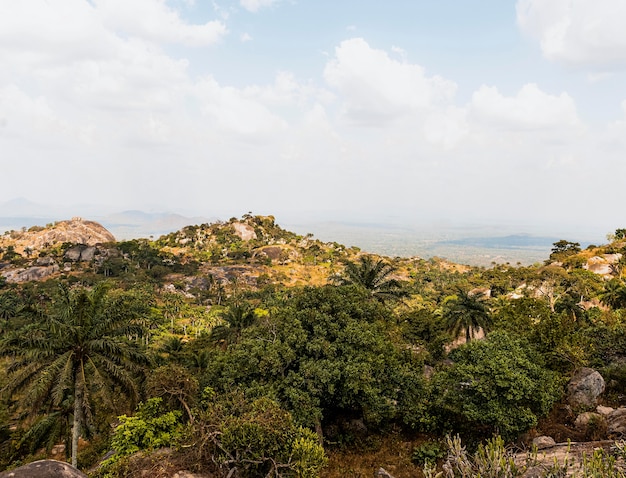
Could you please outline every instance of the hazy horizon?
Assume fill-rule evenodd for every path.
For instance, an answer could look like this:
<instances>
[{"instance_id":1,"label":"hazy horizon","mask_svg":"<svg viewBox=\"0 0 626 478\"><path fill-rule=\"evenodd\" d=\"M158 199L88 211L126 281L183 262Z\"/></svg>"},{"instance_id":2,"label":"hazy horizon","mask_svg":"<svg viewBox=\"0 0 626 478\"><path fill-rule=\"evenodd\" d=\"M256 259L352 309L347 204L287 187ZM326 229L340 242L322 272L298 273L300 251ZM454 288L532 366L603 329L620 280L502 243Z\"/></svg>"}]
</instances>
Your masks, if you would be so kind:
<instances>
[{"instance_id":1,"label":"hazy horizon","mask_svg":"<svg viewBox=\"0 0 626 478\"><path fill-rule=\"evenodd\" d=\"M316 239L358 247L367 252L377 253L392 257L396 256L430 258L435 256L466 264L489 266L492 262L529 265L547 259L553 242L562 239L581 243L584 248L589 244L602 244L606 242L606 235L615 230L594 230L590 228L568 228L514 223L464 222L417 220L413 221L392 216L377 218L342 216L336 211L330 215L322 213L291 215L274 215L278 224L285 229L301 234L312 233ZM76 216L100 222L120 241L138 238L154 238L178 230L187 225L227 220L234 215L214 213L210 215L186 216L170 211L145 211L137 210L119 211L101 206L87 206L65 209L59 206L35 204L21 197L0 205L0 233L32 226L43 226L51 222L69 219ZM11 209L17 214L12 217ZM233 216L241 217L243 213Z\"/></svg>"}]
</instances>

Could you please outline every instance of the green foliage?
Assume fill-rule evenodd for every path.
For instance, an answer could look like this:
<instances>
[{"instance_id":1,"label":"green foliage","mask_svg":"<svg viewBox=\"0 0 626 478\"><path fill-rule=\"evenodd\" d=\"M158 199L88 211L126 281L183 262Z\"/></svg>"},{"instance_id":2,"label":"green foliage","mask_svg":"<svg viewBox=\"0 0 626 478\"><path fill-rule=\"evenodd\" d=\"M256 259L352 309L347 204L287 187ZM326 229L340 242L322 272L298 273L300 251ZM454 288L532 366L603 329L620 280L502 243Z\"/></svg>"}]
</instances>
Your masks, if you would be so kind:
<instances>
[{"instance_id":1,"label":"green foliage","mask_svg":"<svg viewBox=\"0 0 626 478\"><path fill-rule=\"evenodd\" d=\"M576 254L581 251L580 244L577 242L572 242L565 240L559 240L553 244L553 247L550 255L550 259L554 261L561 261L570 256Z\"/></svg>"},{"instance_id":2,"label":"green foliage","mask_svg":"<svg viewBox=\"0 0 626 478\"><path fill-rule=\"evenodd\" d=\"M514 478L522 475L523 470L516 465L512 451L504 446L504 442L500 436L495 436L487 440L485 444L481 443L474 455L470 455L462 444L459 435L452 438L448 436L446 440L448 451L448 456L444 466L447 478L469 478L473 477L490 478ZM425 476L433 476L432 469L428 469Z\"/></svg>"},{"instance_id":3,"label":"green foliage","mask_svg":"<svg viewBox=\"0 0 626 478\"><path fill-rule=\"evenodd\" d=\"M605 283L604 290L599 297L602 303L614 309L622 308L626 307L626 285L622 279L614 278Z\"/></svg>"},{"instance_id":4,"label":"green foliage","mask_svg":"<svg viewBox=\"0 0 626 478\"><path fill-rule=\"evenodd\" d=\"M421 466L425 465L427 463L433 463L446 457L446 447L441 443L437 441L426 441L415 447L414 447L411 458L413 462Z\"/></svg>"},{"instance_id":5,"label":"green foliage","mask_svg":"<svg viewBox=\"0 0 626 478\"><path fill-rule=\"evenodd\" d=\"M203 444L200 452L204 459L216 462L224 474L230 476L234 473L241 477L273 476L282 477L316 478L327 461L323 448L319 443L318 437L311 430L297 426L290 413L280 407L277 402L267 398L261 398L254 400L246 400L240 393L226 395L210 402L195 427L196 440Z\"/></svg>"},{"instance_id":6,"label":"green foliage","mask_svg":"<svg viewBox=\"0 0 626 478\"><path fill-rule=\"evenodd\" d=\"M626 237L626 229L624 228L619 228L615 230L614 235L614 239L617 240L624 240Z\"/></svg>"},{"instance_id":7,"label":"green foliage","mask_svg":"<svg viewBox=\"0 0 626 478\"><path fill-rule=\"evenodd\" d=\"M184 436L184 427L180 420L182 414L179 410L167 411L164 406L161 397L148 399L145 403L140 403L134 416L123 415L118 417L120 424L115 428L111 442L111 447L115 453L102 463L98 471L97 476L108 478L126 476L125 466L128 457L140 451L152 451L160 448L177 446Z\"/></svg>"},{"instance_id":8,"label":"green foliage","mask_svg":"<svg viewBox=\"0 0 626 478\"><path fill-rule=\"evenodd\" d=\"M595 449L590 457L583 453L582 462L582 471L576 475L582 478L626 478L626 471L623 466L617 466L616 457L610 454L608 454L602 449Z\"/></svg>"},{"instance_id":9,"label":"green foliage","mask_svg":"<svg viewBox=\"0 0 626 478\"><path fill-rule=\"evenodd\" d=\"M164 447L174 446L182 436L183 426L180 420L182 414L179 410L168 411L164 408L162 398L156 397L139 404L136 414L132 416L123 415L118 417L120 424L116 427L111 444L116 454L108 460L106 464L114 464L122 457L127 456L142 450L152 450Z\"/></svg>"},{"instance_id":10,"label":"green foliage","mask_svg":"<svg viewBox=\"0 0 626 478\"><path fill-rule=\"evenodd\" d=\"M168 364L157 368L150 373L146 381L146 394L151 397L159 397L169 409L175 409L184 410L188 419L193 421L193 417L192 408L195 403L199 388L197 379L187 369L180 365L176 364Z\"/></svg>"},{"instance_id":11,"label":"green foliage","mask_svg":"<svg viewBox=\"0 0 626 478\"><path fill-rule=\"evenodd\" d=\"M310 426L337 416L355 415L364 417L367 422L378 424L400 413L412 394L419 393L421 381L421 363L414 359L409 352L393 343L390 336L389 311L377 301L368 300L370 294L361 288L327 286L320 288L306 288L292 292L293 297L286 301L279 299L275 306L270 306L271 315L243 330L240 341L231 345L209 365L206 381L218 389L226 391L240 386L254 396L265 395L276 397L294 416L299 424ZM404 386L410 382L413 391Z\"/></svg>"},{"instance_id":12,"label":"green foliage","mask_svg":"<svg viewBox=\"0 0 626 478\"><path fill-rule=\"evenodd\" d=\"M347 261L342 275L338 276L334 281L341 285L355 285L366 289L373 297L382 302L392 299L398 299L407 295L405 290L403 290L399 281L391 277L395 271L394 267L382 259L374 260L373 256L367 255L360 256L358 262Z\"/></svg>"},{"instance_id":13,"label":"green foliage","mask_svg":"<svg viewBox=\"0 0 626 478\"><path fill-rule=\"evenodd\" d=\"M541 358L530 345L503 332L493 332L486 340L469 342L450 353L453 365L438 372L433 379L435 409L440 411L443 426L477 433L481 431L488 436L496 432L507 438L513 438L537 424L538 416L546 415L561 393L561 384L558 376L543 367Z\"/></svg>"},{"instance_id":14,"label":"green foliage","mask_svg":"<svg viewBox=\"0 0 626 478\"><path fill-rule=\"evenodd\" d=\"M70 414L73 422L72 435L72 462L76 464L78 437L83 431L90 431L93 420L93 407L97 405L112 406L113 400L111 394L114 389L132 400L138 395L136 376L147 361L145 356L134 343L128 340L128 336L141 336L143 328L137 320L143 308L134 294L110 290L106 284L101 284L91 289L80 287L71 289L61 286L45 317L10 333L0 339L0 355L12 358L8 373L8 384L6 388L11 395L20 394L20 408L34 416L47 413L64 419L68 425ZM69 432L66 425L63 431L66 436Z\"/></svg>"},{"instance_id":15,"label":"green foliage","mask_svg":"<svg viewBox=\"0 0 626 478\"><path fill-rule=\"evenodd\" d=\"M415 308L404 313L400 318L403 328L403 336L409 343L418 345L425 348L429 355L430 363L442 359L444 355L444 346L449 340L448 331L443 321L430 310L426 308Z\"/></svg>"},{"instance_id":16,"label":"green foliage","mask_svg":"<svg viewBox=\"0 0 626 478\"><path fill-rule=\"evenodd\" d=\"M491 326L491 317L489 309L483 297L476 294L472 294L461 289L454 295L444 302L443 316L446 326L452 335L453 340L458 338L463 331L465 335L465 341L469 342L479 330L488 331Z\"/></svg>"}]
</instances>

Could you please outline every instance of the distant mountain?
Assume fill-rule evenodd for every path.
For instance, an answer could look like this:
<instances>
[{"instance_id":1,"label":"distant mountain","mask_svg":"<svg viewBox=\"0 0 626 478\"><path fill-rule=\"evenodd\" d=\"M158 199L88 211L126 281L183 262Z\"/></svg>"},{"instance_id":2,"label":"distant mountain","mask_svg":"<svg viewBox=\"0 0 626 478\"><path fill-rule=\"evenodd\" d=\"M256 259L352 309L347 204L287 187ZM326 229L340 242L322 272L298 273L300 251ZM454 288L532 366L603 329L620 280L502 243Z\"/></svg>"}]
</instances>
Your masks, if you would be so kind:
<instances>
[{"instance_id":1,"label":"distant mountain","mask_svg":"<svg viewBox=\"0 0 626 478\"><path fill-rule=\"evenodd\" d=\"M29 218L28 222L32 222L30 218L51 218L56 216L58 212L54 207L33 202L25 198L19 197L21 198L15 198L0 204L0 223L7 222L9 218Z\"/></svg>"}]
</instances>

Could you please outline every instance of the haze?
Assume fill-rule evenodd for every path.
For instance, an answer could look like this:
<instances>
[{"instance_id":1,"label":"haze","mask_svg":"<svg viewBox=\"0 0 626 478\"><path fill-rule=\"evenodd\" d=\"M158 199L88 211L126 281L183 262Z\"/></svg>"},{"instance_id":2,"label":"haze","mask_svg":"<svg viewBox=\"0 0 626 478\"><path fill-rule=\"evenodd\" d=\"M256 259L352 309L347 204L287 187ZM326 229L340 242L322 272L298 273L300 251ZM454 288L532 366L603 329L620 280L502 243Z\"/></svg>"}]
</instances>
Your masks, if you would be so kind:
<instances>
[{"instance_id":1,"label":"haze","mask_svg":"<svg viewBox=\"0 0 626 478\"><path fill-rule=\"evenodd\" d=\"M621 0L499 0L325 1L79 0L14 2L0 1L0 204L22 196L37 204L58 205L68 211L89 205L108 211L131 209L174 212L207 217L227 217L251 211L296 221L304 216L318 220L352 220L382 223L504 224L519 228L546 228L553 232L583 229L603 234L626 225L621 189L626 172L626 28L626 3Z\"/></svg>"}]
</instances>

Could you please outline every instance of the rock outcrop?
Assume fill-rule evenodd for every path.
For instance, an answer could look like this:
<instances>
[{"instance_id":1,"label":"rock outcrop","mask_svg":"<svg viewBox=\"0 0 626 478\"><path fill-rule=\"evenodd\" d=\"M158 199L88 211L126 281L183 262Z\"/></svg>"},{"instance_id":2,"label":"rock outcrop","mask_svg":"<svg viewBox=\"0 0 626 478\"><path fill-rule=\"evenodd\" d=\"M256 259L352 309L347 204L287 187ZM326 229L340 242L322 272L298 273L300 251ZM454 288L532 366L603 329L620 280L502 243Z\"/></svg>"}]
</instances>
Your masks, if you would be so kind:
<instances>
[{"instance_id":1,"label":"rock outcrop","mask_svg":"<svg viewBox=\"0 0 626 478\"><path fill-rule=\"evenodd\" d=\"M0 472L0 478L87 478L87 475L78 470L67 463L54 460L41 460L33 462L10 471Z\"/></svg>"},{"instance_id":2,"label":"rock outcrop","mask_svg":"<svg viewBox=\"0 0 626 478\"><path fill-rule=\"evenodd\" d=\"M37 266L26 268L15 269L4 271L0 275L4 277L8 283L17 283L29 281L38 281L46 278L59 271L59 267L56 263L49 266Z\"/></svg>"},{"instance_id":3,"label":"rock outcrop","mask_svg":"<svg viewBox=\"0 0 626 478\"><path fill-rule=\"evenodd\" d=\"M232 226L236 235L244 241L248 241L250 240L257 239L257 235L253 227L248 224L240 222L236 222L232 224Z\"/></svg>"},{"instance_id":4,"label":"rock outcrop","mask_svg":"<svg viewBox=\"0 0 626 478\"><path fill-rule=\"evenodd\" d=\"M583 266L583 268L595 273L603 276L607 278L611 277L613 273L612 265L616 264L621 259L622 255L620 252L615 254L605 254L601 256L596 256L589 258Z\"/></svg>"}]
</instances>

